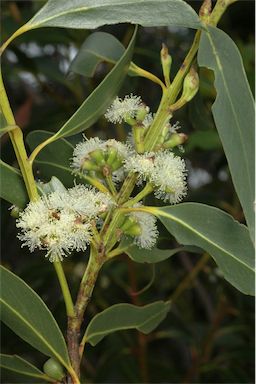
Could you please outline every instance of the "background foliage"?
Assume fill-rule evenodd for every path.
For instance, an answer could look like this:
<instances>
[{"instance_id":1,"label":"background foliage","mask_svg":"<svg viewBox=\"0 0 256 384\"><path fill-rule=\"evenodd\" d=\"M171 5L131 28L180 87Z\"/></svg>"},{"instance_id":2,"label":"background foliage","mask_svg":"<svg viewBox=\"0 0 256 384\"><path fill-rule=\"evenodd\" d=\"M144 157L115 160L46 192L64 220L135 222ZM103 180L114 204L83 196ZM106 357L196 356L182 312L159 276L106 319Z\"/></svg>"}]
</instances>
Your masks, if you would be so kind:
<instances>
[{"instance_id":1,"label":"background foliage","mask_svg":"<svg viewBox=\"0 0 256 384\"><path fill-rule=\"evenodd\" d=\"M202 255L183 251L156 265L154 271L150 265L136 264L126 257L107 264L103 269L88 312L91 317L110 305L125 301L134 304L146 304L152 301L173 298L174 304L166 319L154 332L147 336L131 331L124 331L110 335L94 348L88 346L86 352L86 370L92 381L100 383L167 382L172 378L172 382L225 383L248 383L253 381L253 318L254 302L252 298L241 294L224 280L212 260L208 260L190 285L185 278L193 273L195 264ZM93 79L87 79L67 72L73 58L90 31L45 28L28 32L13 42L3 57L2 66L8 93L13 105L17 122L23 129L25 135L34 130L56 131L75 111L103 78L109 68L109 64L100 64ZM232 184L226 161L211 115L210 108L215 96L212 73L205 69L200 69L201 90L188 106L175 114L174 121L179 121L183 131L189 135L184 154L189 170L189 192L186 201L196 201L220 207L243 223L243 214ZM10 216L9 205L2 201L2 227L6 230L2 239L2 263L12 269L28 283L47 303L61 327L64 331L64 304L60 299L59 287L51 264L39 253L32 255L24 249L20 249L20 242L12 236L16 232L14 219ZM191 43L194 31L180 28L140 28L137 38L134 61L161 77L159 53L163 41L173 57L173 72L180 65ZM243 2L232 5L219 26L234 39L240 50L251 87L254 83L253 18L253 2ZM3 1L2 6L2 36L4 40L39 9L43 1ZM133 92L142 96L143 100L155 110L159 102L160 90L147 80L134 77L126 79L120 96ZM3 326L2 353L18 353L32 362L39 361L43 364L45 358L37 352L29 353L30 348L16 337L8 328ZM86 132L88 136L125 139L128 130L124 126L112 127L103 118ZM78 255L65 261L64 268L75 291L84 268L84 256ZM133 28L123 24L103 28L99 30L112 33L126 46ZM2 138L2 159L15 166L15 157L10 143L5 134ZM162 235L162 245L174 248L177 244L159 222ZM140 295L133 295L149 282L155 272L155 278L150 288ZM48 182L49 176L38 163L38 178ZM76 135L67 140L74 145L82 136ZM196 11L201 3L191 2ZM61 158L63 151L58 147L57 155ZM6 377L3 382L10 382L10 377Z\"/></svg>"}]
</instances>

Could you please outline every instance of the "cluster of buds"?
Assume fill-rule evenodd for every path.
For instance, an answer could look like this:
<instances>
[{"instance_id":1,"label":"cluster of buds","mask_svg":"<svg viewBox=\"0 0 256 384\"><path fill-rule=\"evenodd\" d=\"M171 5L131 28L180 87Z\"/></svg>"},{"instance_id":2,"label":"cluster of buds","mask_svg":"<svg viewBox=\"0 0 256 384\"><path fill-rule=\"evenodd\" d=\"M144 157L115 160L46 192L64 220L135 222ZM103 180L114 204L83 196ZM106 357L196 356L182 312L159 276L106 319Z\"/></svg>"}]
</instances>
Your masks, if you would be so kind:
<instances>
[{"instance_id":1,"label":"cluster of buds","mask_svg":"<svg viewBox=\"0 0 256 384\"><path fill-rule=\"evenodd\" d=\"M132 151L129 145L120 142L114 139L107 140L105 141L98 138L92 138L88 140L86 139L75 147L71 167L76 171L87 173L91 176L103 179L106 177L111 176L115 182L122 181L124 176L123 171L121 170L124 160L128 158Z\"/></svg>"}]
</instances>

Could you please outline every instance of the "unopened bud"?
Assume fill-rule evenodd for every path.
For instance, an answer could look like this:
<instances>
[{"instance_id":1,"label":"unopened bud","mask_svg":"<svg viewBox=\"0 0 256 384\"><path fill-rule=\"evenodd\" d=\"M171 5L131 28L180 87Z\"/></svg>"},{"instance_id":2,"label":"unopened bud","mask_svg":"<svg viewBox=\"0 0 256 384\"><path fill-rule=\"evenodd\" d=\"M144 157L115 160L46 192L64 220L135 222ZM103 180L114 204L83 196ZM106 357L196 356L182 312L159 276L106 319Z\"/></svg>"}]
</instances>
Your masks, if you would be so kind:
<instances>
[{"instance_id":1,"label":"unopened bud","mask_svg":"<svg viewBox=\"0 0 256 384\"><path fill-rule=\"evenodd\" d=\"M146 105L141 107L140 107L137 112L136 115L136 120L142 122L145 118L149 111L149 109Z\"/></svg>"},{"instance_id":2,"label":"unopened bud","mask_svg":"<svg viewBox=\"0 0 256 384\"><path fill-rule=\"evenodd\" d=\"M137 224L137 223L136 219L130 216L129 216L127 217L126 217L124 222L123 223L121 227L121 229L125 234L128 229L136 224Z\"/></svg>"},{"instance_id":3,"label":"unopened bud","mask_svg":"<svg viewBox=\"0 0 256 384\"><path fill-rule=\"evenodd\" d=\"M166 85L169 86L170 84L170 71L172 63L172 59L168 52L168 49L166 45L164 44L162 44L161 55L161 60L164 77Z\"/></svg>"},{"instance_id":4,"label":"unopened bud","mask_svg":"<svg viewBox=\"0 0 256 384\"><path fill-rule=\"evenodd\" d=\"M124 121L128 124L132 126L136 125L137 123L136 119L132 118L128 112L124 117Z\"/></svg>"},{"instance_id":5,"label":"unopened bud","mask_svg":"<svg viewBox=\"0 0 256 384\"><path fill-rule=\"evenodd\" d=\"M206 21L207 21L211 13L212 7L212 1L210 0L204 0L204 1L199 11L199 15L201 20Z\"/></svg>"},{"instance_id":6,"label":"unopened bud","mask_svg":"<svg viewBox=\"0 0 256 384\"><path fill-rule=\"evenodd\" d=\"M196 94L199 88L199 77L195 69L192 67L189 72L185 77L183 84L183 90L181 98L186 100L186 102L190 101Z\"/></svg>"},{"instance_id":7,"label":"unopened bud","mask_svg":"<svg viewBox=\"0 0 256 384\"><path fill-rule=\"evenodd\" d=\"M108 149L107 156L108 156L107 159L106 163L111 166L115 159L116 159L117 155L117 153L118 153L116 148L111 147L111 148Z\"/></svg>"},{"instance_id":8,"label":"unopened bud","mask_svg":"<svg viewBox=\"0 0 256 384\"><path fill-rule=\"evenodd\" d=\"M85 160L82 165L82 169L84 170L91 171L95 171L99 170L99 169L98 165L97 165L91 161L89 160Z\"/></svg>"},{"instance_id":9,"label":"unopened bud","mask_svg":"<svg viewBox=\"0 0 256 384\"><path fill-rule=\"evenodd\" d=\"M56 380L61 381L65 375L65 373L62 365L56 360L52 358L50 358L50 359L46 361L43 367L43 370L47 375Z\"/></svg>"},{"instance_id":10,"label":"unopened bud","mask_svg":"<svg viewBox=\"0 0 256 384\"><path fill-rule=\"evenodd\" d=\"M182 133L175 133L171 135L170 139L163 144L163 146L165 149L169 148L173 148L184 143L187 139L188 138L186 134Z\"/></svg>"},{"instance_id":11,"label":"unopened bud","mask_svg":"<svg viewBox=\"0 0 256 384\"><path fill-rule=\"evenodd\" d=\"M125 233L128 235L133 237L140 236L142 232L141 228L139 224L134 224L134 225L127 229Z\"/></svg>"},{"instance_id":12,"label":"unopened bud","mask_svg":"<svg viewBox=\"0 0 256 384\"><path fill-rule=\"evenodd\" d=\"M22 211L19 207L15 206L13 206L9 209L11 209L11 213L10 213L13 218L18 218L21 211Z\"/></svg>"},{"instance_id":13,"label":"unopened bud","mask_svg":"<svg viewBox=\"0 0 256 384\"><path fill-rule=\"evenodd\" d=\"M120 168L123 164L123 161L118 155L115 160L113 162L111 166L112 170L114 171Z\"/></svg>"},{"instance_id":14,"label":"unopened bud","mask_svg":"<svg viewBox=\"0 0 256 384\"><path fill-rule=\"evenodd\" d=\"M103 165L105 164L105 160L103 152L99 149L97 149L91 152L90 153L90 157L99 165Z\"/></svg>"}]
</instances>

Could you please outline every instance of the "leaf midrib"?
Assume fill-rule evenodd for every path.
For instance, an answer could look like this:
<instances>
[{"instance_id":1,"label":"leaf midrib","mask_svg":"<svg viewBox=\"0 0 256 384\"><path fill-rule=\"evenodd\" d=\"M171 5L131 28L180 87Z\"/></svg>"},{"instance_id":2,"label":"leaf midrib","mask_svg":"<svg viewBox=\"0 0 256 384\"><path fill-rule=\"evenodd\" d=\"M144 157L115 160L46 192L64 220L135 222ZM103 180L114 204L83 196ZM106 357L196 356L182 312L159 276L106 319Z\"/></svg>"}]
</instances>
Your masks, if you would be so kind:
<instances>
[{"instance_id":1,"label":"leaf midrib","mask_svg":"<svg viewBox=\"0 0 256 384\"><path fill-rule=\"evenodd\" d=\"M151 316L150 319L148 319L141 324L140 325L132 324L128 326L118 327L114 327L106 331L101 331L95 332L92 334L87 338L86 337L86 342L90 341L93 338L103 335L107 335L110 333L120 330L124 330L133 328L134 329L140 330L140 328L144 326L149 322L160 315L168 309L164 308L158 312L154 315ZM143 307L142 308L143 310Z\"/></svg>"},{"instance_id":2,"label":"leaf midrib","mask_svg":"<svg viewBox=\"0 0 256 384\"><path fill-rule=\"evenodd\" d=\"M159 209L154 209L154 211L158 213L155 214L158 216L163 216L169 218L170 218L180 224L186 228L187 228L193 232L199 237L200 237L204 240L223 252L224 253L228 255L234 259L239 263L243 265L249 269L254 272L254 269L250 266L239 259L236 256L224 249L218 244L212 241L201 233L193 227L190 226L180 219L168 213L168 214L164 212L157 210Z\"/></svg>"},{"instance_id":3,"label":"leaf midrib","mask_svg":"<svg viewBox=\"0 0 256 384\"><path fill-rule=\"evenodd\" d=\"M222 77L225 90L229 100L236 124L239 134L241 144L242 142L242 146L244 157L244 158L246 165L246 173L247 173L251 196L253 195L253 191L251 178L250 173L250 169L248 161L246 154L246 148L243 146L245 145L239 123L236 112L233 105L232 100L227 84L226 79L224 75L223 67L217 51L215 47L214 43L209 32L207 32L207 36L212 47L216 62L218 69L219 67L220 76ZM217 97L216 99L215 103L217 101Z\"/></svg>"},{"instance_id":4,"label":"leaf midrib","mask_svg":"<svg viewBox=\"0 0 256 384\"><path fill-rule=\"evenodd\" d=\"M1 302L18 318L30 329L32 330L32 334L33 332L43 343L57 358L66 368L70 366L62 359L62 358L59 354L59 353L54 350L52 346L48 343L46 339L44 339L42 335L37 331L35 327L31 324L22 316L13 308L3 299L1 297L0 302Z\"/></svg>"},{"instance_id":5,"label":"leaf midrib","mask_svg":"<svg viewBox=\"0 0 256 384\"><path fill-rule=\"evenodd\" d=\"M72 8L66 11L61 12L56 15L46 18L43 21L36 23L33 24L33 18L26 24L30 25L30 24L35 28L36 28L43 24L47 23L47 22L63 16L67 14L72 14L84 11L89 11L101 8L102 9L107 8L111 6L114 6L110 3L106 4L102 4L91 7L81 7L76 9ZM126 6L128 2L124 1L120 1L121 2L117 3L113 4L116 6ZM34 17L38 17L44 10L47 6L47 2L46 4ZM129 2L129 5L137 4L139 0L134 0L133 2ZM177 0L171 0L174 2L188 5L187 4ZM152 0L152 1L147 2L146 4L150 6L151 4L156 2ZM165 2L167 5L170 4L170 0L166 0ZM178 26L184 24L174 24ZM189 7L186 8L189 9Z\"/></svg>"}]
</instances>

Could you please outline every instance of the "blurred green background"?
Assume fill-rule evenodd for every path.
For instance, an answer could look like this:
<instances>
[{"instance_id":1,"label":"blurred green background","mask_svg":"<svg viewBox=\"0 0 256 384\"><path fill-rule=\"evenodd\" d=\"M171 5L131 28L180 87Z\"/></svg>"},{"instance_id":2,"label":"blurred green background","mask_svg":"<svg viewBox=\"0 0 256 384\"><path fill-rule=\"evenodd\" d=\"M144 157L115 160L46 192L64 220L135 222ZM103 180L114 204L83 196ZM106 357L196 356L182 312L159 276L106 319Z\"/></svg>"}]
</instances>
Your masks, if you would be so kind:
<instances>
[{"instance_id":1,"label":"blurred green background","mask_svg":"<svg viewBox=\"0 0 256 384\"><path fill-rule=\"evenodd\" d=\"M147 336L131 331L120 332L107 337L95 347L87 347L82 365L88 383L254 383L254 299L243 295L223 279L215 263L205 255L193 254L183 252L155 266L155 279L150 288L141 295L133 295L150 281L153 271L150 265L135 264L124 255L106 265L102 271L85 319L85 325L94 314L110 305L121 302L129 302L139 305L149 303L159 299L173 299L172 309L165 320L154 332ZM69 118L103 78L109 69L109 64L100 64L93 79L87 79L67 71L79 48L91 31L44 28L29 32L16 39L3 55L2 70L8 94L18 124L23 130L25 135L34 130L56 131ZM199 73L201 82L199 94L184 108L175 114L173 122L179 121L181 128L189 137L182 154L186 160L189 172L187 201L201 202L216 206L228 212L238 220L244 222L243 214L231 180L225 156L215 128L210 109L215 97L212 72L202 68ZM45 301L54 314L64 333L65 329L65 311L58 284L52 265L40 253L31 255L16 238L15 220L10 216L9 203L2 201L2 263L23 278ZM173 59L172 77L187 53L195 31L182 28L139 28L134 57L135 63L162 78L159 54L162 43L166 44ZM249 82L253 92L254 80L254 1L242 1L232 5L218 25L234 39L241 53ZM30 18L41 7L44 1L1 1L1 37L3 41ZM120 96L132 93L139 95L154 113L162 96L158 86L145 79L128 76L121 90ZM41 368L46 359L10 331L6 326L2 327L2 353L19 354ZM102 118L86 132L87 137L96 136L124 140L128 132L128 126L113 127ZM74 296L88 256L76 254L63 262ZM131 25L119 24L98 29L111 33L126 45L132 32ZM17 166L13 150L6 134L1 139L2 159L12 165ZM161 232L161 245L167 249L177 245L174 239L159 225ZM3 372L2 383L8 383L15 380ZM188 280L197 270L195 266L201 258L200 272L192 279ZM201 2L191 1L190 5L198 11ZM40 180L45 181L40 169L36 169L36 175ZM69 139L74 143L82 139L80 134Z\"/></svg>"}]
</instances>

